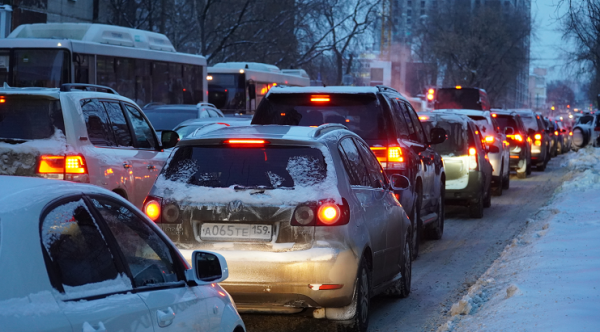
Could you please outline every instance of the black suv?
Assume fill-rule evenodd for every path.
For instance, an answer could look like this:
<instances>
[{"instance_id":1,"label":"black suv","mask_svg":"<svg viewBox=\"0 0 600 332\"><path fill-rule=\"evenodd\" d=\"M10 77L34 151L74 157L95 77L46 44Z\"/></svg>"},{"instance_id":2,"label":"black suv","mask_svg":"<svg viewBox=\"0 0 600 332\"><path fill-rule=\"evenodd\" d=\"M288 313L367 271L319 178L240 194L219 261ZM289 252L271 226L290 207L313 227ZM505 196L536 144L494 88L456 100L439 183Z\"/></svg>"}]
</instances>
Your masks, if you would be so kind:
<instances>
[{"instance_id":1,"label":"black suv","mask_svg":"<svg viewBox=\"0 0 600 332\"><path fill-rule=\"evenodd\" d=\"M419 241L426 226L428 238L438 239L442 237L444 222L445 171L440 155L431 148L431 144L443 143L447 134L440 128L433 128L428 139L416 113L407 99L395 90L384 86L376 87L277 87L270 90L260 103L252 120L252 125L268 125L272 124L285 125L316 126L326 123L341 123L366 141L388 174L400 174L406 176L410 182L409 189L395 191L395 195L408 212L415 231L412 233L413 258L417 258Z\"/></svg>"},{"instance_id":2,"label":"black suv","mask_svg":"<svg viewBox=\"0 0 600 332\"><path fill-rule=\"evenodd\" d=\"M528 138L528 130L520 115L514 111L502 110L492 110L492 117L494 117L500 127L500 130L505 132L510 148L510 167L516 170L518 178L524 178L526 177L531 164L531 139Z\"/></svg>"}]
</instances>

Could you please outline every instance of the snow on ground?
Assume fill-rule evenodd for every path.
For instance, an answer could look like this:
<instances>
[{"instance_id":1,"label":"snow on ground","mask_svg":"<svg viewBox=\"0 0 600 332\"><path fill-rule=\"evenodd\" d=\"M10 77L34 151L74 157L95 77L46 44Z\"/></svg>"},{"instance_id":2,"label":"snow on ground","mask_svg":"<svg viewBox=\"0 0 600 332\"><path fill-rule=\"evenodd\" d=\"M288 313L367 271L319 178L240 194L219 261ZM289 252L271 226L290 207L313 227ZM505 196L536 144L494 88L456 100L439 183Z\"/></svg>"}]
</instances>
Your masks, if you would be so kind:
<instances>
[{"instance_id":1,"label":"snow on ground","mask_svg":"<svg viewBox=\"0 0 600 332\"><path fill-rule=\"evenodd\" d=\"M570 152L561 166L570 170L564 177L565 182L558 188L551 199L528 222L527 228L507 246L500 256L460 301L451 307L449 321L438 328L438 332L497 331L600 331L600 149L587 148L576 153Z\"/></svg>"}]
</instances>

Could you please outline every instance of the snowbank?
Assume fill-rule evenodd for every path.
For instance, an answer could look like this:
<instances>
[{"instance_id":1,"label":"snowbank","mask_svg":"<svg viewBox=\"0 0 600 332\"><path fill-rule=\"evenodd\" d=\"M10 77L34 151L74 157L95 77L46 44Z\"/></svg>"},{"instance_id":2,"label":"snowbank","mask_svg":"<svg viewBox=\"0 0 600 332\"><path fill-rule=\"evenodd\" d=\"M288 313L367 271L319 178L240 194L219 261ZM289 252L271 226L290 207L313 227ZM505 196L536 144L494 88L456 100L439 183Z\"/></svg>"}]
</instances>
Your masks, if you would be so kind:
<instances>
[{"instance_id":1,"label":"snowbank","mask_svg":"<svg viewBox=\"0 0 600 332\"><path fill-rule=\"evenodd\" d=\"M562 166L571 170L565 176L563 185L557 189L550 201L529 220L527 229L507 246L501 255L460 301L451 307L450 320L438 328L438 332L445 331L594 331L600 330L600 240L600 149L586 148L576 153L570 152Z\"/></svg>"}]
</instances>

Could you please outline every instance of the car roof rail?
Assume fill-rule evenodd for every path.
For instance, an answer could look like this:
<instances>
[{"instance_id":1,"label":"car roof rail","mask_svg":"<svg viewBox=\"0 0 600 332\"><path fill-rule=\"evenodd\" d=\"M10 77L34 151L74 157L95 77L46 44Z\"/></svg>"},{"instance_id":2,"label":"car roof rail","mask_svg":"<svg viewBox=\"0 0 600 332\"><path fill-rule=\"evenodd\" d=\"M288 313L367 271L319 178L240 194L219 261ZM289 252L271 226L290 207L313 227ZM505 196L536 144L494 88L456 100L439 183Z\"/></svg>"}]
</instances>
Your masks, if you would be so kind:
<instances>
[{"instance_id":1,"label":"car roof rail","mask_svg":"<svg viewBox=\"0 0 600 332\"><path fill-rule=\"evenodd\" d=\"M326 123L317 127L313 134L313 137L316 138L328 132L330 132L336 130L348 130L348 129L345 125L337 123Z\"/></svg>"},{"instance_id":2,"label":"car roof rail","mask_svg":"<svg viewBox=\"0 0 600 332\"><path fill-rule=\"evenodd\" d=\"M114 89L106 86L98 85L94 84L72 83L65 83L67 84L62 84L60 90L62 92L68 92L74 89L81 89L85 91L89 91L89 89L103 90L104 92L119 95Z\"/></svg>"},{"instance_id":3,"label":"car roof rail","mask_svg":"<svg viewBox=\"0 0 600 332\"><path fill-rule=\"evenodd\" d=\"M399 93L397 90L388 86L382 85L377 85L376 88L378 88L380 92L385 91L389 91L387 90Z\"/></svg>"}]
</instances>

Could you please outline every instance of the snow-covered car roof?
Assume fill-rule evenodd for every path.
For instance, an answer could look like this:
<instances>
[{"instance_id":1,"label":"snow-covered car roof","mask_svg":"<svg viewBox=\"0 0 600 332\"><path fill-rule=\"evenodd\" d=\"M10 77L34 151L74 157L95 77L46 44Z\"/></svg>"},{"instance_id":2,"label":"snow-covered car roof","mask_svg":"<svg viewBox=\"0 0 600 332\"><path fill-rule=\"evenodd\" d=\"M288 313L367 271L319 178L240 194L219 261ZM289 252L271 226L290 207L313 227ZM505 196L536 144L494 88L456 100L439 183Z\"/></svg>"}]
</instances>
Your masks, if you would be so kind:
<instances>
[{"instance_id":1,"label":"snow-covered car roof","mask_svg":"<svg viewBox=\"0 0 600 332\"><path fill-rule=\"evenodd\" d=\"M469 121L474 122L468 116L460 114L442 114L430 112L424 113L419 113L419 118L423 121L431 122L435 127L437 124L437 122L441 121L443 122L458 123L462 124L463 128L467 128L467 124ZM421 118L423 117L429 117L427 118Z\"/></svg>"},{"instance_id":2,"label":"snow-covered car roof","mask_svg":"<svg viewBox=\"0 0 600 332\"><path fill-rule=\"evenodd\" d=\"M202 140L227 139L232 138L254 138L273 139L312 142L318 141L327 135L321 135L315 138L314 136L317 130L322 130L324 125L320 126L322 129L317 128L300 126L276 125L248 125L250 126L222 127L198 137L188 137L181 140L180 145L186 145L186 143L195 144L191 141ZM346 127L337 124L336 128L341 129ZM348 130L343 131L356 135Z\"/></svg>"},{"instance_id":3,"label":"snow-covered car roof","mask_svg":"<svg viewBox=\"0 0 600 332\"><path fill-rule=\"evenodd\" d=\"M5 95L23 95L42 96L46 96L51 97L55 99L59 99L59 95L60 91L58 88L52 88L30 87L19 88L11 87L0 87L0 94Z\"/></svg>"},{"instance_id":4,"label":"snow-covered car roof","mask_svg":"<svg viewBox=\"0 0 600 332\"><path fill-rule=\"evenodd\" d=\"M88 184L75 183L61 180L54 180L32 177L27 177L0 175L0 181L3 185L0 188L0 214L6 212L40 204L44 204L60 196L72 193L79 193L83 192L90 193L99 193L117 197L114 193L101 187Z\"/></svg>"},{"instance_id":5,"label":"snow-covered car roof","mask_svg":"<svg viewBox=\"0 0 600 332\"><path fill-rule=\"evenodd\" d=\"M489 116L490 112L491 111L483 110L479 110L459 109L438 109L433 111L435 113L449 113L460 114L470 116L470 115L475 116Z\"/></svg>"},{"instance_id":6,"label":"snow-covered car roof","mask_svg":"<svg viewBox=\"0 0 600 332\"><path fill-rule=\"evenodd\" d=\"M492 109L491 112L494 113L506 115L515 114L517 113L513 110L503 109Z\"/></svg>"}]
</instances>

